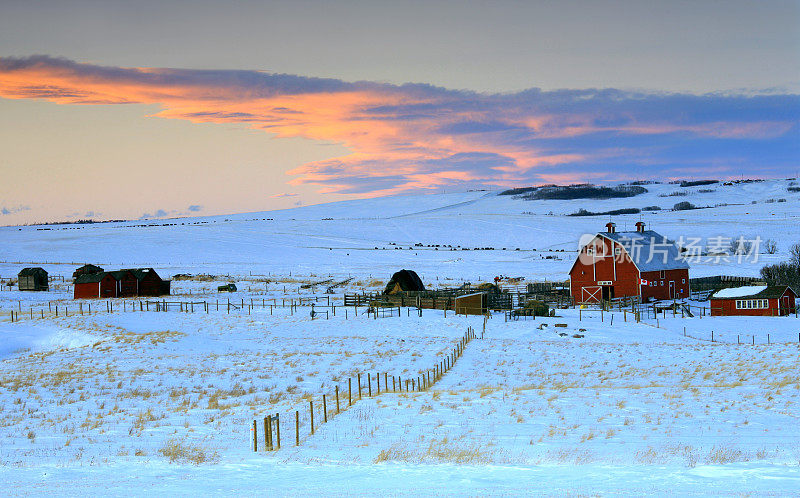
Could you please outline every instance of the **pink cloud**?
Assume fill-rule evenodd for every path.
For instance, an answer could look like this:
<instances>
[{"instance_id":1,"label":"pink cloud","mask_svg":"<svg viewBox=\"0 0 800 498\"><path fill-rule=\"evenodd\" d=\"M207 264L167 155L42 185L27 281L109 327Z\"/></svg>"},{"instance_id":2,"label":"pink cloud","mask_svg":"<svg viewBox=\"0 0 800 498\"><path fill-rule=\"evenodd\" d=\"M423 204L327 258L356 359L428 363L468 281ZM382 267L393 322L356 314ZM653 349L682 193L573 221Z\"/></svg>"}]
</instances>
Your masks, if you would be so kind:
<instances>
[{"instance_id":1,"label":"pink cloud","mask_svg":"<svg viewBox=\"0 0 800 498\"><path fill-rule=\"evenodd\" d=\"M297 137L342 144L352 152L342 156L300 165L288 171L291 185L316 184L321 191L371 196L452 185L512 185L597 178L644 177L648 167L688 161L692 164L717 164L722 159L751 154L740 142L756 140L772 142L779 158L772 166L796 159L784 141L798 134L797 95L733 96L630 93L616 90L566 90L543 92L535 89L513 94L485 94L450 90L424 85L396 85L317 78L253 71L223 71L105 67L42 56L24 58L0 58L0 97L12 99L42 99L61 104L158 104L163 108L154 116L206 123L242 123L278 137ZM663 175L663 167L653 173Z\"/></svg>"}]
</instances>

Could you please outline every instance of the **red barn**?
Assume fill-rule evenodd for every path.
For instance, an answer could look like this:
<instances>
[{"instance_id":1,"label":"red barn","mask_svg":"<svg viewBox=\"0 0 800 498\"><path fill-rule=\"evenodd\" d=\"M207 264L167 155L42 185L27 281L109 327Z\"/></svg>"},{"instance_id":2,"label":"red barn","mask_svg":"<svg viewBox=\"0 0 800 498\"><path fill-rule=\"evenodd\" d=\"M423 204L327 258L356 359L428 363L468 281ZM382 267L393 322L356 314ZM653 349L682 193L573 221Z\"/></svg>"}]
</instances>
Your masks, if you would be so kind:
<instances>
[{"instance_id":1,"label":"red barn","mask_svg":"<svg viewBox=\"0 0 800 498\"><path fill-rule=\"evenodd\" d=\"M76 277L74 287L74 299L89 298L113 298L168 295L170 291L170 281L161 279L153 268L141 268L139 269L126 269L109 272L99 272L88 274L82 274Z\"/></svg>"},{"instance_id":2,"label":"red barn","mask_svg":"<svg viewBox=\"0 0 800 498\"><path fill-rule=\"evenodd\" d=\"M711 296L710 303L712 316L730 316L734 315L753 316L778 316L787 315L795 312L796 293L790 286L763 286L751 286L721 289Z\"/></svg>"},{"instance_id":3,"label":"red barn","mask_svg":"<svg viewBox=\"0 0 800 498\"><path fill-rule=\"evenodd\" d=\"M571 294L575 303L595 303L621 297L640 297L643 302L655 299L662 300L689 298L689 265L681 256L680 251L674 242L651 230L644 230L644 222L637 222L635 232L616 232L615 223L607 223L607 232L600 232L582 245L578 257L570 270Z\"/></svg>"},{"instance_id":4,"label":"red barn","mask_svg":"<svg viewBox=\"0 0 800 498\"><path fill-rule=\"evenodd\" d=\"M111 273L105 272L96 272L98 273L84 274L77 276L74 283L74 299L93 298L110 298L117 297L117 282Z\"/></svg>"}]
</instances>

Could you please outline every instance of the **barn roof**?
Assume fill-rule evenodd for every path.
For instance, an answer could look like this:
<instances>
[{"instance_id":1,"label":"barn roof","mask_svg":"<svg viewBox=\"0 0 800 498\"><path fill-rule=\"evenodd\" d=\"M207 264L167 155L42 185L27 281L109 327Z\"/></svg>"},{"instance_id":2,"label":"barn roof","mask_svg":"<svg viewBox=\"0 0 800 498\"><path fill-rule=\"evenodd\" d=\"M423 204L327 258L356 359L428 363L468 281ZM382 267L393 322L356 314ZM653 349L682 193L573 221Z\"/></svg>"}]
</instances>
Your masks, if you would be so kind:
<instances>
[{"instance_id":1,"label":"barn roof","mask_svg":"<svg viewBox=\"0 0 800 498\"><path fill-rule=\"evenodd\" d=\"M615 232L611 233L601 232L596 234L621 244L641 273L645 272L678 269L689 269L689 265L681 255L676 243L652 230L640 231Z\"/></svg>"},{"instance_id":2,"label":"barn roof","mask_svg":"<svg viewBox=\"0 0 800 498\"><path fill-rule=\"evenodd\" d=\"M133 269L125 269L121 271L131 272L136 278L140 281L150 274L154 274L158 276L153 268L137 268Z\"/></svg>"},{"instance_id":3,"label":"barn roof","mask_svg":"<svg viewBox=\"0 0 800 498\"><path fill-rule=\"evenodd\" d=\"M791 290L793 294L797 295L791 287L784 285L779 285L765 286L748 286L722 289L714 293L710 299L723 299L746 298L775 299L779 298L785 293L787 289Z\"/></svg>"},{"instance_id":4,"label":"barn roof","mask_svg":"<svg viewBox=\"0 0 800 498\"><path fill-rule=\"evenodd\" d=\"M97 272L95 273L81 274L75 278L75 284L94 283L101 281L105 276L109 274L109 272Z\"/></svg>"},{"instance_id":5,"label":"barn roof","mask_svg":"<svg viewBox=\"0 0 800 498\"><path fill-rule=\"evenodd\" d=\"M110 273L116 280L119 280L124 277L127 273L133 273L129 270L123 269L124 270L119 270L108 272L106 273Z\"/></svg>"},{"instance_id":6,"label":"barn roof","mask_svg":"<svg viewBox=\"0 0 800 498\"><path fill-rule=\"evenodd\" d=\"M43 268L39 267L28 267L23 269L19 272L18 276L30 276L43 275L47 275L47 272Z\"/></svg>"}]
</instances>

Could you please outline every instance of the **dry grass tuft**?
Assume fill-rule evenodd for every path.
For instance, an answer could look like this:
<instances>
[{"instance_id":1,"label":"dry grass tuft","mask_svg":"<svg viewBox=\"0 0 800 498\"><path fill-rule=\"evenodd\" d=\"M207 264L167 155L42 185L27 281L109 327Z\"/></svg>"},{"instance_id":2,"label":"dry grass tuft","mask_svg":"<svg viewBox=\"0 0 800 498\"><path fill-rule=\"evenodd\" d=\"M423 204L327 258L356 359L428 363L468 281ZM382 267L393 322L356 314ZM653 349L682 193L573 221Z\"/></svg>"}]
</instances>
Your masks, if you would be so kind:
<instances>
[{"instance_id":1,"label":"dry grass tuft","mask_svg":"<svg viewBox=\"0 0 800 498\"><path fill-rule=\"evenodd\" d=\"M199 446L193 445L181 439L170 438L159 451L160 454L169 459L170 463L191 463L195 465L199 465L203 463L215 463L220 459L216 452L211 453Z\"/></svg>"}]
</instances>

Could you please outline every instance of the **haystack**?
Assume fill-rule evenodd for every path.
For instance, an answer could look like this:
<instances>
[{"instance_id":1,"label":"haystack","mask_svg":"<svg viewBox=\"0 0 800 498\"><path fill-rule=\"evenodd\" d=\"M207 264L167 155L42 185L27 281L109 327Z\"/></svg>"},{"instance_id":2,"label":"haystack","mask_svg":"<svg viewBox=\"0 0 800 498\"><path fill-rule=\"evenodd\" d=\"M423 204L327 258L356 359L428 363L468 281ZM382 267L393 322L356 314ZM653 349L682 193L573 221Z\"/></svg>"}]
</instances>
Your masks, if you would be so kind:
<instances>
[{"instance_id":1,"label":"haystack","mask_svg":"<svg viewBox=\"0 0 800 498\"><path fill-rule=\"evenodd\" d=\"M399 292L410 291L424 291L425 289L424 285L418 275L414 271L403 269L393 274L391 279L387 284L383 293L386 294L395 294Z\"/></svg>"},{"instance_id":2,"label":"haystack","mask_svg":"<svg viewBox=\"0 0 800 498\"><path fill-rule=\"evenodd\" d=\"M485 291L489 293L500 293L500 290L498 286L492 283L483 283L477 286L477 290Z\"/></svg>"}]
</instances>

